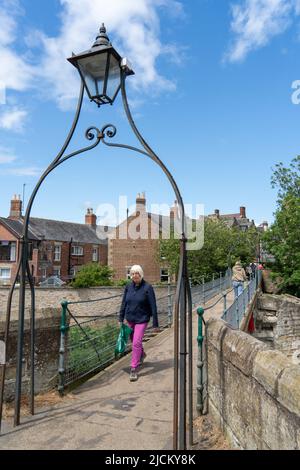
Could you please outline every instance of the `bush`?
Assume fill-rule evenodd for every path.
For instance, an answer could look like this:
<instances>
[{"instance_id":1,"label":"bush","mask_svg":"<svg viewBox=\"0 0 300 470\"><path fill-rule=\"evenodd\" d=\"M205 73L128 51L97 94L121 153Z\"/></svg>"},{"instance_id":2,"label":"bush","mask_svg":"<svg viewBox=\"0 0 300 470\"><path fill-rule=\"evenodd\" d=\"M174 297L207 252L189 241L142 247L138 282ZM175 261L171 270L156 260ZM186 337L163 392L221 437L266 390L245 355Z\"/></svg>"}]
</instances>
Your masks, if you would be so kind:
<instances>
[{"instance_id":1,"label":"bush","mask_svg":"<svg viewBox=\"0 0 300 470\"><path fill-rule=\"evenodd\" d=\"M75 277L74 281L71 282L70 285L75 288L83 288L99 286L110 286L113 284L112 281L113 270L105 265L101 265L97 263L90 263L83 266L78 272Z\"/></svg>"},{"instance_id":2,"label":"bush","mask_svg":"<svg viewBox=\"0 0 300 470\"><path fill-rule=\"evenodd\" d=\"M85 326L83 331L77 327L78 326L70 328L68 342L69 351L68 362L68 368L74 373L79 374L83 374L93 370L94 369L102 368L109 363L114 360L115 354L115 347L119 332L119 324L115 323L107 323L99 328L95 327Z\"/></svg>"},{"instance_id":3,"label":"bush","mask_svg":"<svg viewBox=\"0 0 300 470\"><path fill-rule=\"evenodd\" d=\"M131 283L131 280L129 279L123 279L116 281L114 284L115 286L122 287L127 285Z\"/></svg>"}]
</instances>

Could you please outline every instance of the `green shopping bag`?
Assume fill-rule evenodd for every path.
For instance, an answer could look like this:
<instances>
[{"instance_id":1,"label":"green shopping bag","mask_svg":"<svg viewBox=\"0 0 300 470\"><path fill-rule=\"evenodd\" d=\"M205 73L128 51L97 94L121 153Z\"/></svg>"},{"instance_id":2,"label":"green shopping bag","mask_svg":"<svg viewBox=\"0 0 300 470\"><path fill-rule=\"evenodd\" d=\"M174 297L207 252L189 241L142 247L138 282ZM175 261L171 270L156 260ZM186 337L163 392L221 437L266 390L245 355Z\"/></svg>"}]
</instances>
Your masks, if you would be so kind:
<instances>
[{"instance_id":1,"label":"green shopping bag","mask_svg":"<svg viewBox=\"0 0 300 470\"><path fill-rule=\"evenodd\" d=\"M132 329L126 324L122 323L120 327L120 330L115 349L115 355L119 355L124 353L126 348L127 343L131 333L132 333Z\"/></svg>"}]
</instances>

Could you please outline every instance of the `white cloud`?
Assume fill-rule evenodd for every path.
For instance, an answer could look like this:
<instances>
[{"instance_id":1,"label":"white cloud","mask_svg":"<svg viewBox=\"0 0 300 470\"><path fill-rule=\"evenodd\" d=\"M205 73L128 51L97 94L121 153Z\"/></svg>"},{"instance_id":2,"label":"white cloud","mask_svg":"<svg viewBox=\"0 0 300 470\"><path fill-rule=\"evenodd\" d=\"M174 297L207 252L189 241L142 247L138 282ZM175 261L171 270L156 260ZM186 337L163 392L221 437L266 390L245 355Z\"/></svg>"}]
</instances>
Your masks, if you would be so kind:
<instances>
[{"instance_id":1,"label":"white cloud","mask_svg":"<svg viewBox=\"0 0 300 470\"><path fill-rule=\"evenodd\" d=\"M0 146L0 164L4 164L11 163L16 160L16 156L14 155L10 149Z\"/></svg>"},{"instance_id":2,"label":"white cloud","mask_svg":"<svg viewBox=\"0 0 300 470\"><path fill-rule=\"evenodd\" d=\"M291 23L293 18L293 14L300 14L300 0L244 0L242 4L235 4L231 6L232 14L231 30L234 34L233 44L226 55L225 60L232 62L242 61L250 52L268 44L273 37L282 33L288 28Z\"/></svg>"},{"instance_id":3,"label":"white cloud","mask_svg":"<svg viewBox=\"0 0 300 470\"><path fill-rule=\"evenodd\" d=\"M34 70L32 66L26 62L24 58L16 53L13 49L13 42L17 39L18 27L16 19L20 12L17 2L8 1L4 1L0 8L0 55L1 59L0 76L0 81L1 85L8 89L20 91L28 89L32 84L34 76Z\"/></svg>"},{"instance_id":4,"label":"white cloud","mask_svg":"<svg viewBox=\"0 0 300 470\"><path fill-rule=\"evenodd\" d=\"M175 0L115 0L111 3L104 0L80 0L60 0L63 8L61 15L62 24L58 37L52 38L41 35L44 51L43 61L41 67L41 75L48 83L49 91L62 108L67 107L78 94L79 82L76 72L65 59L73 52L78 53L91 47L102 22L106 24L108 34L114 45L122 55L129 57L137 74L131 81L138 90L148 91L175 90L175 83L158 72L156 61L165 51L166 45L162 45L159 38L159 23L158 8L164 7L173 14L180 15L182 11L181 3ZM168 52L175 56L176 52L171 46Z\"/></svg>"},{"instance_id":5,"label":"white cloud","mask_svg":"<svg viewBox=\"0 0 300 470\"><path fill-rule=\"evenodd\" d=\"M17 132L21 132L24 128L24 124L28 114L26 110L21 110L15 107L12 108L0 114L0 128L2 128L6 130L12 130Z\"/></svg>"},{"instance_id":6,"label":"white cloud","mask_svg":"<svg viewBox=\"0 0 300 470\"><path fill-rule=\"evenodd\" d=\"M4 175L21 176L31 176L33 177L38 176L41 174L41 170L39 168L35 167L16 167L12 168L0 169L0 174Z\"/></svg>"},{"instance_id":7,"label":"white cloud","mask_svg":"<svg viewBox=\"0 0 300 470\"><path fill-rule=\"evenodd\" d=\"M162 44L160 40L160 22L159 13L163 7L170 17L185 17L181 0L115 0L111 3L104 0L60 0L61 5L59 34L55 37L48 37L43 31L33 30L27 31L26 39L22 38L22 43L27 48L22 55L18 54L19 31L18 22L25 13L19 0L1 0L0 13L0 54L1 58L0 81L8 91L25 91L43 82L44 87L38 91L44 93L43 98L55 100L61 108L68 108L73 105L80 85L76 70L66 60L73 52L77 53L87 49L93 44L102 22L106 24L110 38L121 54L129 57L136 73L135 77L130 80L130 84L141 93L156 93L167 90L175 90L176 86L175 82L159 73L157 67L157 58L167 54L177 65L181 60L181 49L167 44ZM17 114L10 119L17 119Z\"/></svg>"},{"instance_id":8,"label":"white cloud","mask_svg":"<svg viewBox=\"0 0 300 470\"><path fill-rule=\"evenodd\" d=\"M20 159L17 158L12 150L4 146L0 146L0 175L23 176L31 176L35 177L41 174L41 170L34 166L25 166L27 167L16 166L19 160L19 164L21 163Z\"/></svg>"}]
</instances>

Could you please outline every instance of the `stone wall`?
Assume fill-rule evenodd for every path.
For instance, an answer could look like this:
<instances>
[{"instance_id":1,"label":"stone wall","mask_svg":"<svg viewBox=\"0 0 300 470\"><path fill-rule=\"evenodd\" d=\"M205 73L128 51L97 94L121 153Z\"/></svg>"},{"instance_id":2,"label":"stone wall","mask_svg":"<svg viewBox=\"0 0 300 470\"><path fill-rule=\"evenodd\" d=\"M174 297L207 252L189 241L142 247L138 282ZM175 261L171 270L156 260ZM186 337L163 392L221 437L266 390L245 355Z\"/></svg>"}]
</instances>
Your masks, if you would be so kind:
<instances>
[{"instance_id":1,"label":"stone wall","mask_svg":"<svg viewBox=\"0 0 300 470\"><path fill-rule=\"evenodd\" d=\"M255 337L267 343L269 348L273 348L281 351L285 354L291 357L300 352L300 299L289 295L277 295L263 294L258 297L254 314L255 320Z\"/></svg>"},{"instance_id":2,"label":"stone wall","mask_svg":"<svg viewBox=\"0 0 300 470\"><path fill-rule=\"evenodd\" d=\"M60 341L60 322L61 314L60 309L47 308L36 311L35 348L35 393L46 391L55 387L57 378L59 349ZM13 400L15 386L18 322L14 319L10 325L10 332L7 350L8 362L6 370L5 401ZM22 393L28 393L30 385L30 320L26 314L24 329L24 359L22 369ZM1 319L0 324L0 340L4 340L5 321Z\"/></svg>"},{"instance_id":3,"label":"stone wall","mask_svg":"<svg viewBox=\"0 0 300 470\"><path fill-rule=\"evenodd\" d=\"M87 315L113 315L118 313L124 291L124 287L102 287L75 289L66 287L58 288L39 288L35 288L36 304L37 309L60 308L61 301L65 299L69 301L79 301L97 299L104 299L108 297L114 297L114 298L86 304L71 305L70 309L74 314ZM167 309L167 302L168 286L158 286L154 288L158 305L160 311ZM6 305L9 289L4 287L0 287L0 321L5 318ZM17 319L18 299L19 290L16 289L13 297L12 308L13 319ZM30 290L26 288L26 313L30 311ZM171 292L174 292L174 285Z\"/></svg>"},{"instance_id":4,"label":"stone wall","mask_svg":"<svg viewBox=\"0 0 300 470\"><path fill-rule=\"evenodd\" d=\"M224 322L220 320L210 320L207 325L208 381L209 411L224 431L227 437L234 446L244 449L300 449L300 366L293 364L291 360L279 351L268 350L267 345L247 334L241 331L233 330Z\"/></svg>"}]
</instances>

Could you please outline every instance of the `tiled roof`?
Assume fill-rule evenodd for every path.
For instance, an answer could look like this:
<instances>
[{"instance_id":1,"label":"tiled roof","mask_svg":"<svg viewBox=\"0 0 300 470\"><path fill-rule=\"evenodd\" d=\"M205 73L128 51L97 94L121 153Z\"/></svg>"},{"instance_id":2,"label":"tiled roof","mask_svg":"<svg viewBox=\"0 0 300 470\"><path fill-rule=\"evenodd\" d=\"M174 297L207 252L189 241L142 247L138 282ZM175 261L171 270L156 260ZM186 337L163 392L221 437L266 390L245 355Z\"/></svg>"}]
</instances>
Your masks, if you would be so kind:
<instances>
[{"instance_id":1,"label":"tiled roof","mask_svg":"<svg viewBox=\"0 0 300 470\"><path fill-rule=\"evenodd\" d=\"M17 219L4 218L0 217L0 222L1 222L9 229L14 233L17 238L20 238L22 235L23 226L23 222L21 220ZM30 240L39 240L38 236L32 232L29 227L28 235Z\"/></svg>"},{"instance_id":2,"label":"tiled roof","mask_svg":"<svg viewBox=\"0 0 300 470\"><path fill-rule=\"evenodd\" d=\"M97 230L88 225L61 221L37 218L30 218L29 229L29 238L35 240L39 240L43 239L47 240L66 241L70 242L71 241L79 243L106 244L108 240L97 236L97 233L106 233L112 230L109 226L106 232L103 226L98 226ZM0 219L6 226L14 231L19 238L22 233L23 224L21 220L15 220L7 218L0 218Z\"/></svg>"}]
</instances>

